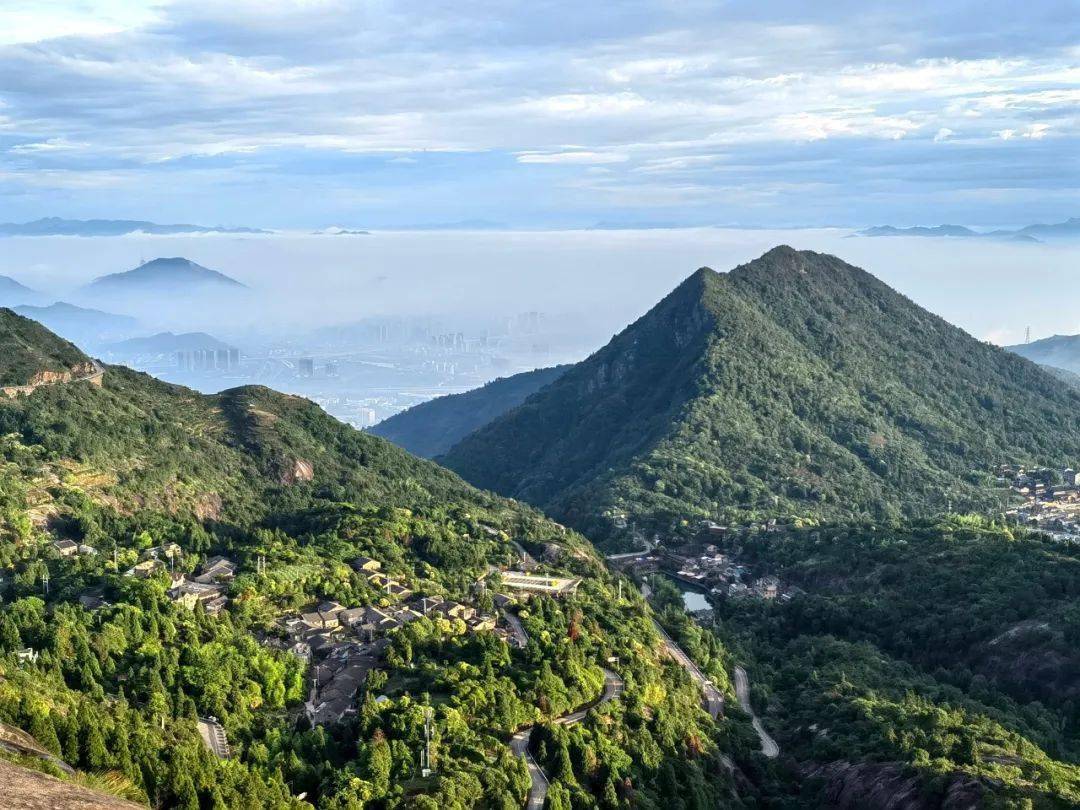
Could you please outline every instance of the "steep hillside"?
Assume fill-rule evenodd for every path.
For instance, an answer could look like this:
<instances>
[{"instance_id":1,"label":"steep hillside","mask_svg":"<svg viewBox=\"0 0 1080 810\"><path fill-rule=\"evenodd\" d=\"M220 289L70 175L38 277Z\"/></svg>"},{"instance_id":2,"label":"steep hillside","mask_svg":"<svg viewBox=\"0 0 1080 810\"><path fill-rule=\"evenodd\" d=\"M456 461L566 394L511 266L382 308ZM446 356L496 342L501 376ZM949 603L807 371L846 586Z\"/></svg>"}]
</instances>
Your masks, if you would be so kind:
<instances>
[{"instance_id":1,"label":"steep hillside","mask_svg":"<svg viewBox=\"0 0 1080 810\"><path fill-rule=\"evenodd\" d=\"M1080 455L1080 395L1028 361L976 340L898 294L866 272L830 256L779 247L725 275L701 269L598 352L511 411L463 440L440 460L476 485L531 502L558 518L597 537L617 533L618 515L632 515L639 528L668 532L703 518L736 519L757 516L893 517L938 512L948 505L978 507L997 498L982 486L985 471L1002 460L1068 462Z\"/></svg>"},{"instance_id":2,"label":"steep hillside","mask_svg":"<svg viewBox=\"0 0 1080 810\"><path fill-rule=\"evenodd\" d=\"M474 489L451 472L338 422L308 401L252 386L206 396L118 367L107 367L100 386L58 383L0 403L0 721L30 732L51 754L155 807L392 808L521 807L532 789L546 790L554 806L596 806L612 795L654 806L666 795L714 807L733 787L721 755L740 761L751 755L739 720L713 722L702 707L700 690L665 653L646 604L633 588L621 592L586 540L519 504ZM542 584L562 582L563 595L528 595L502 583L502 572L526 550ZM42 332L3 356L24 365L64 342ZM423 748L428 716L433 774L419 773L416 753ZM517 754L530 742L548 777L542 778ZM203 741L209 724L228 742L229 758ZM197 579L211 563L226 573ZM5 314L17 327L31 323Z\"/></svg>"},{"instance_id":3,"label":"steep hillside","mask_svg":"<svg viewBox=\"0 0 1080 810\"><path fill-rule=\"evenodd\" d=\"M549 368L539 369L496 380L472 391L437 398L389 418L371 428L369 432L387 439L421 457L430 458L443 454L467 435L519 405L529 396L559 377L569 367L557 366Z\"/></svg>"},{"instance_id":4,"label":"steep hillside","mask_svg":"<svg viewBox=\"0 0 1080 810\"><path fill-rule=\"evenodd\" d=\"M91 361L72 344L60 338L35 321L23 317L8 309L0 309L0 386L21 386L35 383L51 375L79 374L92 367Z\"/></svg>"}]
</instances>

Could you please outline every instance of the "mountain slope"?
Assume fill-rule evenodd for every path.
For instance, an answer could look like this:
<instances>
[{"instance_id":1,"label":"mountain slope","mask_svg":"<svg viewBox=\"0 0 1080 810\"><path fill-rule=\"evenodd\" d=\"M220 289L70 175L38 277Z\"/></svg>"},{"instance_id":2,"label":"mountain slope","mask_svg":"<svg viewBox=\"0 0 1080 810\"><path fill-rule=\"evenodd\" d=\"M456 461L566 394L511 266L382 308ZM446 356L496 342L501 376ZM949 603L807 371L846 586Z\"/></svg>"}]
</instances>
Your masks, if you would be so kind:
<instances>
[{"instance_id":1,"label":"mountain slope","mask_svg":"<svg viewBox=\"0 0 1080 810\"><path fill-rule=\"evenodd\" d=\"M510 747L514 735L537 724L535 753L552 777L550 795L588 807L627 784L645 805L669 794L715 806L732 788L718 746L734 759L750 755L731 720L714 723L702 708L699 690L667 656L641 595L629 588L624 597L587 542L529 508L473 488L451 472L338 422L309 401L253 386L207 396L111 365L98 386L58 383L0 403L0 719L26 731L75 768L117 781L154 807L510 807L524 804L531 772ZM512 645L489 588L521 547L540 560L540 572L576 586L560 599L536 594L518 612L523 641ZM227 604L216 614L169 594L178 575L192 576L217 555L233 561L236 576L221 586ZM385 618L375 641L344 629L293 635L288 626L328 602ZM38 325L2 311L0 316L37 337L0 355L25 366L65 344ZM227 735L233 755L219 761L199 737L198 719L213 716ZM423 616L404 607L411 595L460 601L453 614ZM429 707L435 779L416 779L416 753L424 743L425 707ZM604 666L614 667L626 684L619 698L591 708L605 688ZM363 554L399 585L396 593L352 564ZM310 728L314 712L336 701L325 728ZM580 722L551 732L551 720L573 714ZM485 615L484 623L467 623L473 610Z\"/></svg>"},{"instance_id":2,"label":"mountain slope","mask_svg":"<svg viewBox=\"0 0 1080 810\"><path fill-rule=\"evenodd\" d=\"M0 276L0 305L11 307L22 304L34 303L41 299L41 294L12 278L7 276Z\"/></svg>"},{"instance_id":3,"label":"mountain slope","mask_svg":"<svg viewBox=\"0 0 1080 810\"><path fill-rule=\"evenodd\" d=\"M1080 454L1079 396L1033 364L974 339L895 292L869 274L834 257L780 247L724 275L703 268L602 349L516 408L460 442L440 460L475 484L534 503L557 518L600 536L613 533L610 516L627 512L650 530L668 531L700 518L802 515L894 517L991 502L993 496L977 484L991 465L1010 458L1064 463Z\"/></svg>"},{"instance_id":4,"label":"mountain slope","mask_svg":"<svg viewBox=\"0 0 1080 810\"><path fill-rule=\"evenodd\" d=\"M15 312L27 318L37 321L51 331L75 343L88 348L100 346L103 341L112 340L131 334L138 328L138 321L131 317L77 306L61 301L45 306L19 306L14 308Z\"/></svg>"},{"instance_id":5,"label":"mountain slope","mask_svg":"<svg viewBox=\"0 0 1080 810\"><path fill-rule=\"evenodd\" d=\"M231 289L242 289L245 285L219 272L202 266L186 258L172 257L151 260L131 270L98 277L83 289L88 293L98 295L151 292L149 293L164 293L170 291L184 292L194 287L210 286Z\"/></svg>"},{"instance_id":6,"label":"mountain slope","mask_svg":"<svg viewBox=\"0 0 1080 810\"><path fill-rule=\"evenodd\" d=\"M53 334L35 321L25 318L8 309L0 309L0 386L18 386L32 384L45 374L76 374L92 367L92 362L77 347Z\"/></svg>"},{"instance_id":7,"label":"mountain slope","mask_svg":"<svg viewBox=\"0 0 1080 810\"><path fill-rule=\"evenodd\" d=\"M1039 364L1053 366L1080 374L1080 335L1054 335L1049 337L1036 340L1026 343L1004 347L1009 351Z\"/></svg>"},{"instance_id":8,"label":"mountain slope","mask_svg":"<svg viewBox=\"0 0 1080 810\"><path fill-rule=\"evenodd\" d=\"M520 404L526 398L557 378L566 370L567 365L529 371L506 378L500 378L472 391L440 397L414 407L387 419L371 428L369 432L387 439L421 457L430 458L443 454L467 435Z\"/></svg>"}]
</instances>

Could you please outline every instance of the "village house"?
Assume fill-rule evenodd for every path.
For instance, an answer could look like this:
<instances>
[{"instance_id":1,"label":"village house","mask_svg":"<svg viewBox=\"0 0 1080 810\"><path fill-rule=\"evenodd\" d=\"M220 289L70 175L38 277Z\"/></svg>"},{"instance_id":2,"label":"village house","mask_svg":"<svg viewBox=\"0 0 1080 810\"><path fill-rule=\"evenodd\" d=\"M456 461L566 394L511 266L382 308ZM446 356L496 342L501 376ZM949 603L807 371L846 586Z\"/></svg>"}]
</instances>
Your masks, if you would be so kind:
<instances>
[{"instance_id":1,"label":"village house","mask_svg":"<svg viewBox=\"0 0 1080 810\"><path fill-rule=\"evenodd\" d=\"M68 539L61 539L63 540L54 541L51 545L53 549L62 557L71 557L78 554L78 544Z\"/></svg>"},{"instance_id":2,"label":"village house","mask_svg":"<svg viewBox=\"0 0 1080 810\"><path fill-rule=\"evenodd\" d=\"M151 558L158 559L172 559L174 560L182 555L182 549L175 543L170 542L162 545L149 548L144 551L141 555L143 559Z\"/></svg>"},{"instance_id":3,"label":"village house","mask_svg":"<svg viewBox=\"0 0 1080 810\"><path fill-rule=\"evenodd\" d=\"M779 593L779 583L777 579L773 577L764 577L755 582L754 587L754 592L759 596L766 599L775 599Z\"/></svg>"},{"instance_id":4,"label":"village house","mask_svg":"<svg viewBox=\"0 0 1080 810\"><path fill-rule=\"evenodd\" d=\"M340 611L336 612L331 611L327 612L314 611L301 614L301 618L305 625L311 630L326 630L336 628L340 626L340 621L338 615Z\"/></svg>"},{"instance_id":5,"label":"village house","mask_svg":"<svg viewBox=\"0 0 1080 810\"><path fill-rule=\"evenodd\" d=\"M165 565L161 560L155 557L151 557L138 563L124 573L125 576L131 576L142 579L148 578L156 574L165 570Z\"/></svg>"},{"instance_id":6,"label":"village house","mask_svg":"<svg viewBox=\"0 0 1080 810\"><path fill-rule=\"evenodd\" d=\"M358 572L363 572L370 573L379 571L381 568L381 563L377 560L364 556L358 556L352 563L352 567Z\"/></svg>"},{"instance_id":7,"label":"village house","mask_svg":"<svg viewBox=\"0 0 1080 810\"><path fill-rule=\"evenodd\" d=\"M227 605L228 599L223 592L223 586L216 583L207 583L196 580L187 580L183 575L173 578L173 584L168 593L169 597L175 602L189 609L194 609L196 605L202 604L208 614L217 615Z\"/></svg>"},{"instance_id":8,"label":"village house","mask_svg":"<svg viewBox=\"0 0 1080 810\"><path fill-rule=\"evenodd\" d=\"M237 567L235 563L222 556L216 556L207 560L202 567L200 573L192 578L193 581L205 584L230 581L235 578L235 574Z\"/></svg>"}]
</instances>

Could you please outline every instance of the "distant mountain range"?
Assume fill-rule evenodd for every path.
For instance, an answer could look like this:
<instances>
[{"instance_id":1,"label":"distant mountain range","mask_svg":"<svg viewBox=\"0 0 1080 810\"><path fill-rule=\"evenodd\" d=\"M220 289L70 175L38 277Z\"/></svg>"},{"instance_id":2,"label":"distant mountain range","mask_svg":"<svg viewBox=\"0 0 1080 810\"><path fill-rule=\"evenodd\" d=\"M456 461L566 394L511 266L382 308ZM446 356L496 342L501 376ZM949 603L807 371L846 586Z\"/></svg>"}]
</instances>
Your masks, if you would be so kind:
<instances>
[{"instance_id":1,"label":"distant mountain range","mask_svg":"<svg viewBox=\"0 0 1080 810\"><path fill-rule=\"evenodd\" d=\"M85 293L97 296L114 294L145 293L157 294L186 293L196 288L214 287L232 290L241 290L247 288L243 284L222 273L205 267L183 257L156 258L128 271L111 274L99 277L83 288Z\"/></svg>"},{"instance_id":2,"label":"distant mountain range","mask_svg":"<svg viewBox=\"0 0 1080 810\"><path fill-rule=\"evenodd\" d=\"M0 276L0 305L12 307L22 304L39 303L43 297L40 293L8 276Z\"/></svg>"},{"instance_id":3,"label":"distant mountain range","mask_svg":"<svg viewBox=\"0 0 1080 810\"><path fill-rule=\"evenodd\" d=\"M1056 335L1022 344L1007 346L1008 350L1039 364L1056 368L1075 373L1080 374L1080 335Z\"/></svg>"},{"instance_id":4,"label":"distant mountain range","mask_svg":"<svg viewBox=\"0 0 1080 810\"><path fill-rule=\"evenodd\" d=\"M233 347L228 344L204 332L175 333L171 332L162 332L150 336L136 337L113 343L105 347L107 352L122 357L130 357L138 355L167 354L180 351L215 350L225 350Z\"/></svg>"},{"instance_id":5,"label":"distant mountain range","mask_svg":"<svg viewBox=\"0 0 1080 810\"><path fill-rule=\"evenodd\" d=\"M858 232L858 236L873 237L904 236L1003 239L1032 242L1047 239L1080 238L1080 219L1075 217L1060 223L1031 225L1015 230L996 230L985 232L958 225L951 225L900 227L886 225L872 227Z\"/></svg>"},{"instance_id":6,"label":"distant mountain range","mask_svg":"<svg viewBox=\"0 0 1080 810\"><path fill-rule=\"evenodd\" d=\"M185 224L160 224L148 221L103 219L77 220L48 217L24 223L0 223L0 236L119 236L134 233L165 235L211 233L244 234L270 233L271 232L253 228L231 228Z\"/></svg>"},{"instance_id":7,"label":"distant mountain range","mask_svg":"<svg viewBox=\"0 0 1080 810\"><path fill-rule=\"evenodd\" d=\"M57 302L47 306L24 305L15 307L14 311L20 315L40 323L56 334L82 347L89 349L99 348L103 343L127 337L139 330L139 323L135 318L77 306L64 302Z\"/></svg>"},{"instance_id":8,"label":"distant mountain range","mask_svg":"<svg viewBox=\"0 0 1080 810\"><path fill-rule=\"evenodd\" d=\"M724 275L702 268L600 350L451 448L440 461L478 486L530 502L556 518L602 539L618 533L627 519L645 531L676 532L702 519L735 520L767 516L870 517L885 518L941 512L950 501L956 508L981 508L994 496L978 473L1006 460L1065 464L1080 456L1080 395L1031 362L975 339L911 302L866 272L831 256L781 247ZM397 434L402 445L420 439L422 420L416 419L412 435Z\"/></svg>"},{"instance_id":9,"label":"distant mountain range","mask_svg":"<svg viewBox=\"0 0 1080 810\"><path fill-rule=\"evenodd\" d=\"M389 418L370 429L371 433L390 440L412 453L427 458L433 458L444 453L470 433L520 404L529 396L559 377L569 366L564 365L535 370L496 380L472 391L437 398Z\"/></svg>"}]
</instances>

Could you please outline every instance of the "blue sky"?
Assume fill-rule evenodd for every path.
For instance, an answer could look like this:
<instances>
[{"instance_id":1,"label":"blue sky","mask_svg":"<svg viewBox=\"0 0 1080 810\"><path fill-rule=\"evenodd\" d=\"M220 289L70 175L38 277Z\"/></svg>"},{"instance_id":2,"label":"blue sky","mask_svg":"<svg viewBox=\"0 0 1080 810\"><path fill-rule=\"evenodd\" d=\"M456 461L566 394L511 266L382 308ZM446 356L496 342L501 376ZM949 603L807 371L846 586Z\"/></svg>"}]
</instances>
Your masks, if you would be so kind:
<instances>
[{"instance_id":1,"label":"blue sky","mask_svg":"<svg viewBox=\"0 0 1080 810\"><path fill-rule=\"evenodd\" d=\"M5 0L0 6L0 221L44 216L113 217L275 227L385 227L481 218L524 227L574 227L599 222L754 226L949 222L1002 226L1080 215L1080 30L1076 2L699 2L695 0L630 0L626 2L347 2L340 0L191 0L142 4L121 0Z\"/></svg>"}]
</instances>

